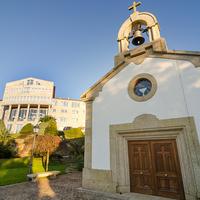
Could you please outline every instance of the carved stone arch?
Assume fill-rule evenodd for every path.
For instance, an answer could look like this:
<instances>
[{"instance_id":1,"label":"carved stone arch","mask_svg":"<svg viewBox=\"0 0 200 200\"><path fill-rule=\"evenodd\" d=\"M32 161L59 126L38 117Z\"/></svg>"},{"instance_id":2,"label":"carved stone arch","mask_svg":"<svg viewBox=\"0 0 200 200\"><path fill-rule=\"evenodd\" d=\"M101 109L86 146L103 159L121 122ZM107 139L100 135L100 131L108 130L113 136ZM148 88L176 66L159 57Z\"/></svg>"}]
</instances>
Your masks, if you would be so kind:
<instances>
[{"instance_id":1,"label":"carved stone arch","mask_svg":"<svg viewBox=\"0 0 200 200\"><path fill-rule=\"evenodd\" d=\"M158 22L156 18L153 14L146 12L134 12L122 25L120 28L118 35L119 52L121 53L122 52L127 51L129 50L128 45L129 47L129 36L135 24L139 22L144 25L148 27L149 37L150 42L151 42L160 38L160 31Z\"/></svg>"}]
</instances>

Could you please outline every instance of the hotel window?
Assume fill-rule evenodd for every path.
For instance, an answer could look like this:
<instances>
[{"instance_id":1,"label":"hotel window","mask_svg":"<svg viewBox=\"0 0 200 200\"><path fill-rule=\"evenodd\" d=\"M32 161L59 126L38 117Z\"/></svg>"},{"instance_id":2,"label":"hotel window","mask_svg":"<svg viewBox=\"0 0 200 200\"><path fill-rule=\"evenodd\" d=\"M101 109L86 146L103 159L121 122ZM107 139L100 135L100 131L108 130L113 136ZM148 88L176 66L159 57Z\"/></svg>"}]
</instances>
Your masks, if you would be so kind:
<instances>
[{"instance_id":1,"label":"hotel window","mask_svg":"<svg viewBox=\"0 0 200 200\"><path fill-rule=\"evenodd\" d=\"M17 111L17 109L15 107L13 110L12 108L9 119L10 121L14 121Z\"/></svg>"},{"instance_id":2,"label":"hotel window","mask_svg":"<svg viewBox=\"0 0 200 200\"><path fill-rule=\"evenodd\" d=\"M72 110L72 114L78 114L78 110Z\"/></svg>"},{"instance_id":3,"label":"hotel window","mask_svg":"<svg viewBox=\"0 0 200 200\"><path fill-rule=\"evenodd\" d=\"M21 121L23 121L26 117L27 113L27 109L20 109L18 120Z\"/></svg>"},{"instance_id":4,"label":"hotel window","mask_svg":"<svg viewBox=\"0 0 200 200\"><path fill-rule=\"evenodd\" d=\"M60 118L60 122L66 122L68 120L66 118L62 117Z\"/></svg>"},{"instance_id":5,"label":"hotel window","mask_svg":"<svg viewBox=\"0 0 200 200\"><path fill-rule=\"evenodd\" d=\"M40 109L40 118L45 117L47 115L48 111L48 109Z\"/></svg>"},{"instance_id":6,"label":"hotel window","mask_svg":"<svg viewBox=\"0 0 200 200\"><path fill-rule=\"evenodd\" d=\"M68 102L63 102L63 106L67 107L68 106Z\"/></svg>"},{"instance_id":7,"label":"hotel window","mask_svg":"<svg viewBox=\"0 0 200 200\"><path fill-rule=\"evenodd\" d=\"M33 108L31 108L29 112L28 119L29 120L34 121L36 119L37 115L37 109Z\"/></svg>"},{"instance_id":8,"label":"hotel window","mask_svg":"<svg viewBox=\"0 0 200 200\"><path fill-rule=\"evenodd\" d=\"M7 130L10 131L11 131L12 127L12 124L7 124Z\"/></svg>"},{"instance_id":9,"label":"hotel window","mask_svg":"<svg viewBox=\"0 0 200 200\"><path fill-rule=\"evenodd\" d=\"M21 124L17 124L16 127L16 133L20 132L21 128L22 130L22 125Z\"/></svg>"},{"instance_id":10,"label":"hotel window","mask_svg":"<svg viewBox=\"0 0 200 200\"><path fill-rule=\"evenodd\" d=\"M80 103L74 102L72 102L72 107L75 108L80 107Z\"/></svg>"},{"instance_id":11,"label":"hotel window","mask_svg":"<svg viewBox=\"0 0 200 200\"><path fill-rule=\"evenodd\" d=\"M57 101L53 101L53 105L57 106L55 105L57 105Z\"/></svg>"},{"instance_id":12,"label":"hotel window","mask_svg":"<svg viewBox=\"0 0 200 200\"><path fill-rule=\"evenodd\" d=\"M31 79L29 80L27 80L27 85L33 85L34 81Z\"/></svg>"},{"instance_id":13,"label":"hotel window","mask_svg":"<svg viewBox=\"0 0 200 200\"><path fill-rule=\"evenodd\" d=\"M72 122L74 123L78 122L78 119L76 118L72 118Z\"/></svg>"}]
</instances>

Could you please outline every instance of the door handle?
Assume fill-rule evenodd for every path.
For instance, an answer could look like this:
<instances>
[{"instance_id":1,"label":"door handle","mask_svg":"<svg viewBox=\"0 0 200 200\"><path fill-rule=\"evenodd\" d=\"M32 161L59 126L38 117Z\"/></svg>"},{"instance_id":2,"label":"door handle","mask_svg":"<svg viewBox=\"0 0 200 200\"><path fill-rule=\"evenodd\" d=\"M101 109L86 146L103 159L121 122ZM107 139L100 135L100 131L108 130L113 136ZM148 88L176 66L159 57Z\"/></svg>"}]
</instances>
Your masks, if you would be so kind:
<instances>
[{"instance_id":1,"label":"door handle","mask_svg":"<svg viewBox=\"0 0 200 200\"><path fill-rule=\"evenodd\" d=\"M167 175L169 174L164 174L165 177L169 176Z\"/></svg>"},{"instance_id":2,"label":"door handle","mask_svg":"<svg viewBox=\"0 0 200 200\"><path fill-rule=\"evenodd\" d=\"M143 173L144 172L140 172L141 176Z\"/></svg>"}]
</instances>

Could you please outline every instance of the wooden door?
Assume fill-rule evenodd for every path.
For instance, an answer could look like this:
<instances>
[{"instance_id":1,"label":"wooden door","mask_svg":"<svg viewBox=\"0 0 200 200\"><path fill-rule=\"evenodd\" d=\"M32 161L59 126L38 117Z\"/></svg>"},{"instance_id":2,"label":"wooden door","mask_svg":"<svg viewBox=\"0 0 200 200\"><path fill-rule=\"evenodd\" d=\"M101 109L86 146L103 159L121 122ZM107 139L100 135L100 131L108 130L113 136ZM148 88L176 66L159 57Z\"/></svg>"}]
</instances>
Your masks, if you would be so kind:
<instances>
[{"instance_id":1,"label":"wooden door","mask_svg":"<svg viewBox=\"0 0 200 200\"><path fill-rule=\"evenodd\" d=\"M131 192L135 192L147 194L153 194L154 192L154 186L153 179L152 174L153 176L152 167L151 154L149 142L136 142L133 141L129 142L129 159L131 164L130 167L130 176L133 177L130 182L131 186Z\"/></svg>"},{"instance_id":2,"label":"wooden door","mask_svg":"<svg viewBox=\"0 0 200 200\"><path fill-rule=\"evenodd\" d=\"M184 199L184 195L180 170L179 162L175 140L158 140L154 141L128 141L129 153L130 174L131 188L131 192L136 192L145 194L149 194L167 197L178 199Z\"/></svg>"},{"instance_id":3,"label":"wooden door","mask_svg":"<svg viewBox=\"0 0 200 200\"><path fill-rule=\"evenodd\" d=\"M175 140L170 140L166 141L162 140L164 141L151 141L152 159L154 160L153 164L154 164L153 168L154 168L155 175L156 193L157 195L162 196L179 199L184 199L183 189L182 184L182 180L180 170L179 161L176 147L176 143Z\"/></svg>"}]
</instances>

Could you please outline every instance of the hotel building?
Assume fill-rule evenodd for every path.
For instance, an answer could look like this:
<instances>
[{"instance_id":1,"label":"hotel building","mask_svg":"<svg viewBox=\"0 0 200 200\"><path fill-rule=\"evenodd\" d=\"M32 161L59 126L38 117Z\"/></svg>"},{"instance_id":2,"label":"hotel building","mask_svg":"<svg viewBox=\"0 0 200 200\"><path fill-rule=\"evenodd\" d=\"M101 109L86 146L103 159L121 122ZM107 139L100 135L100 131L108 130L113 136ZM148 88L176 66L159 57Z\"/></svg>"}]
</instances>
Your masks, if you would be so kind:
<instances>
[{"instance_id":1,"label":"hotel building","mask_svg":"<svg viewBox=\"0 0 200 200\"><path fill-rule=\"evenodd\" d=\"M58 98L55 97L55 87L53 82L34 78L26 78L24 79L6 83L3 99L0 103L0 118L4 121L7 128L11 133L15 133L19 132L24 125L28 123L35 125L39 122L40 118L45 116L50 115L56 118L58 130L62 130L67 127L78 127L85 128L85 103L79 100L72 99Z\"/></svg>"}]
</instances>

